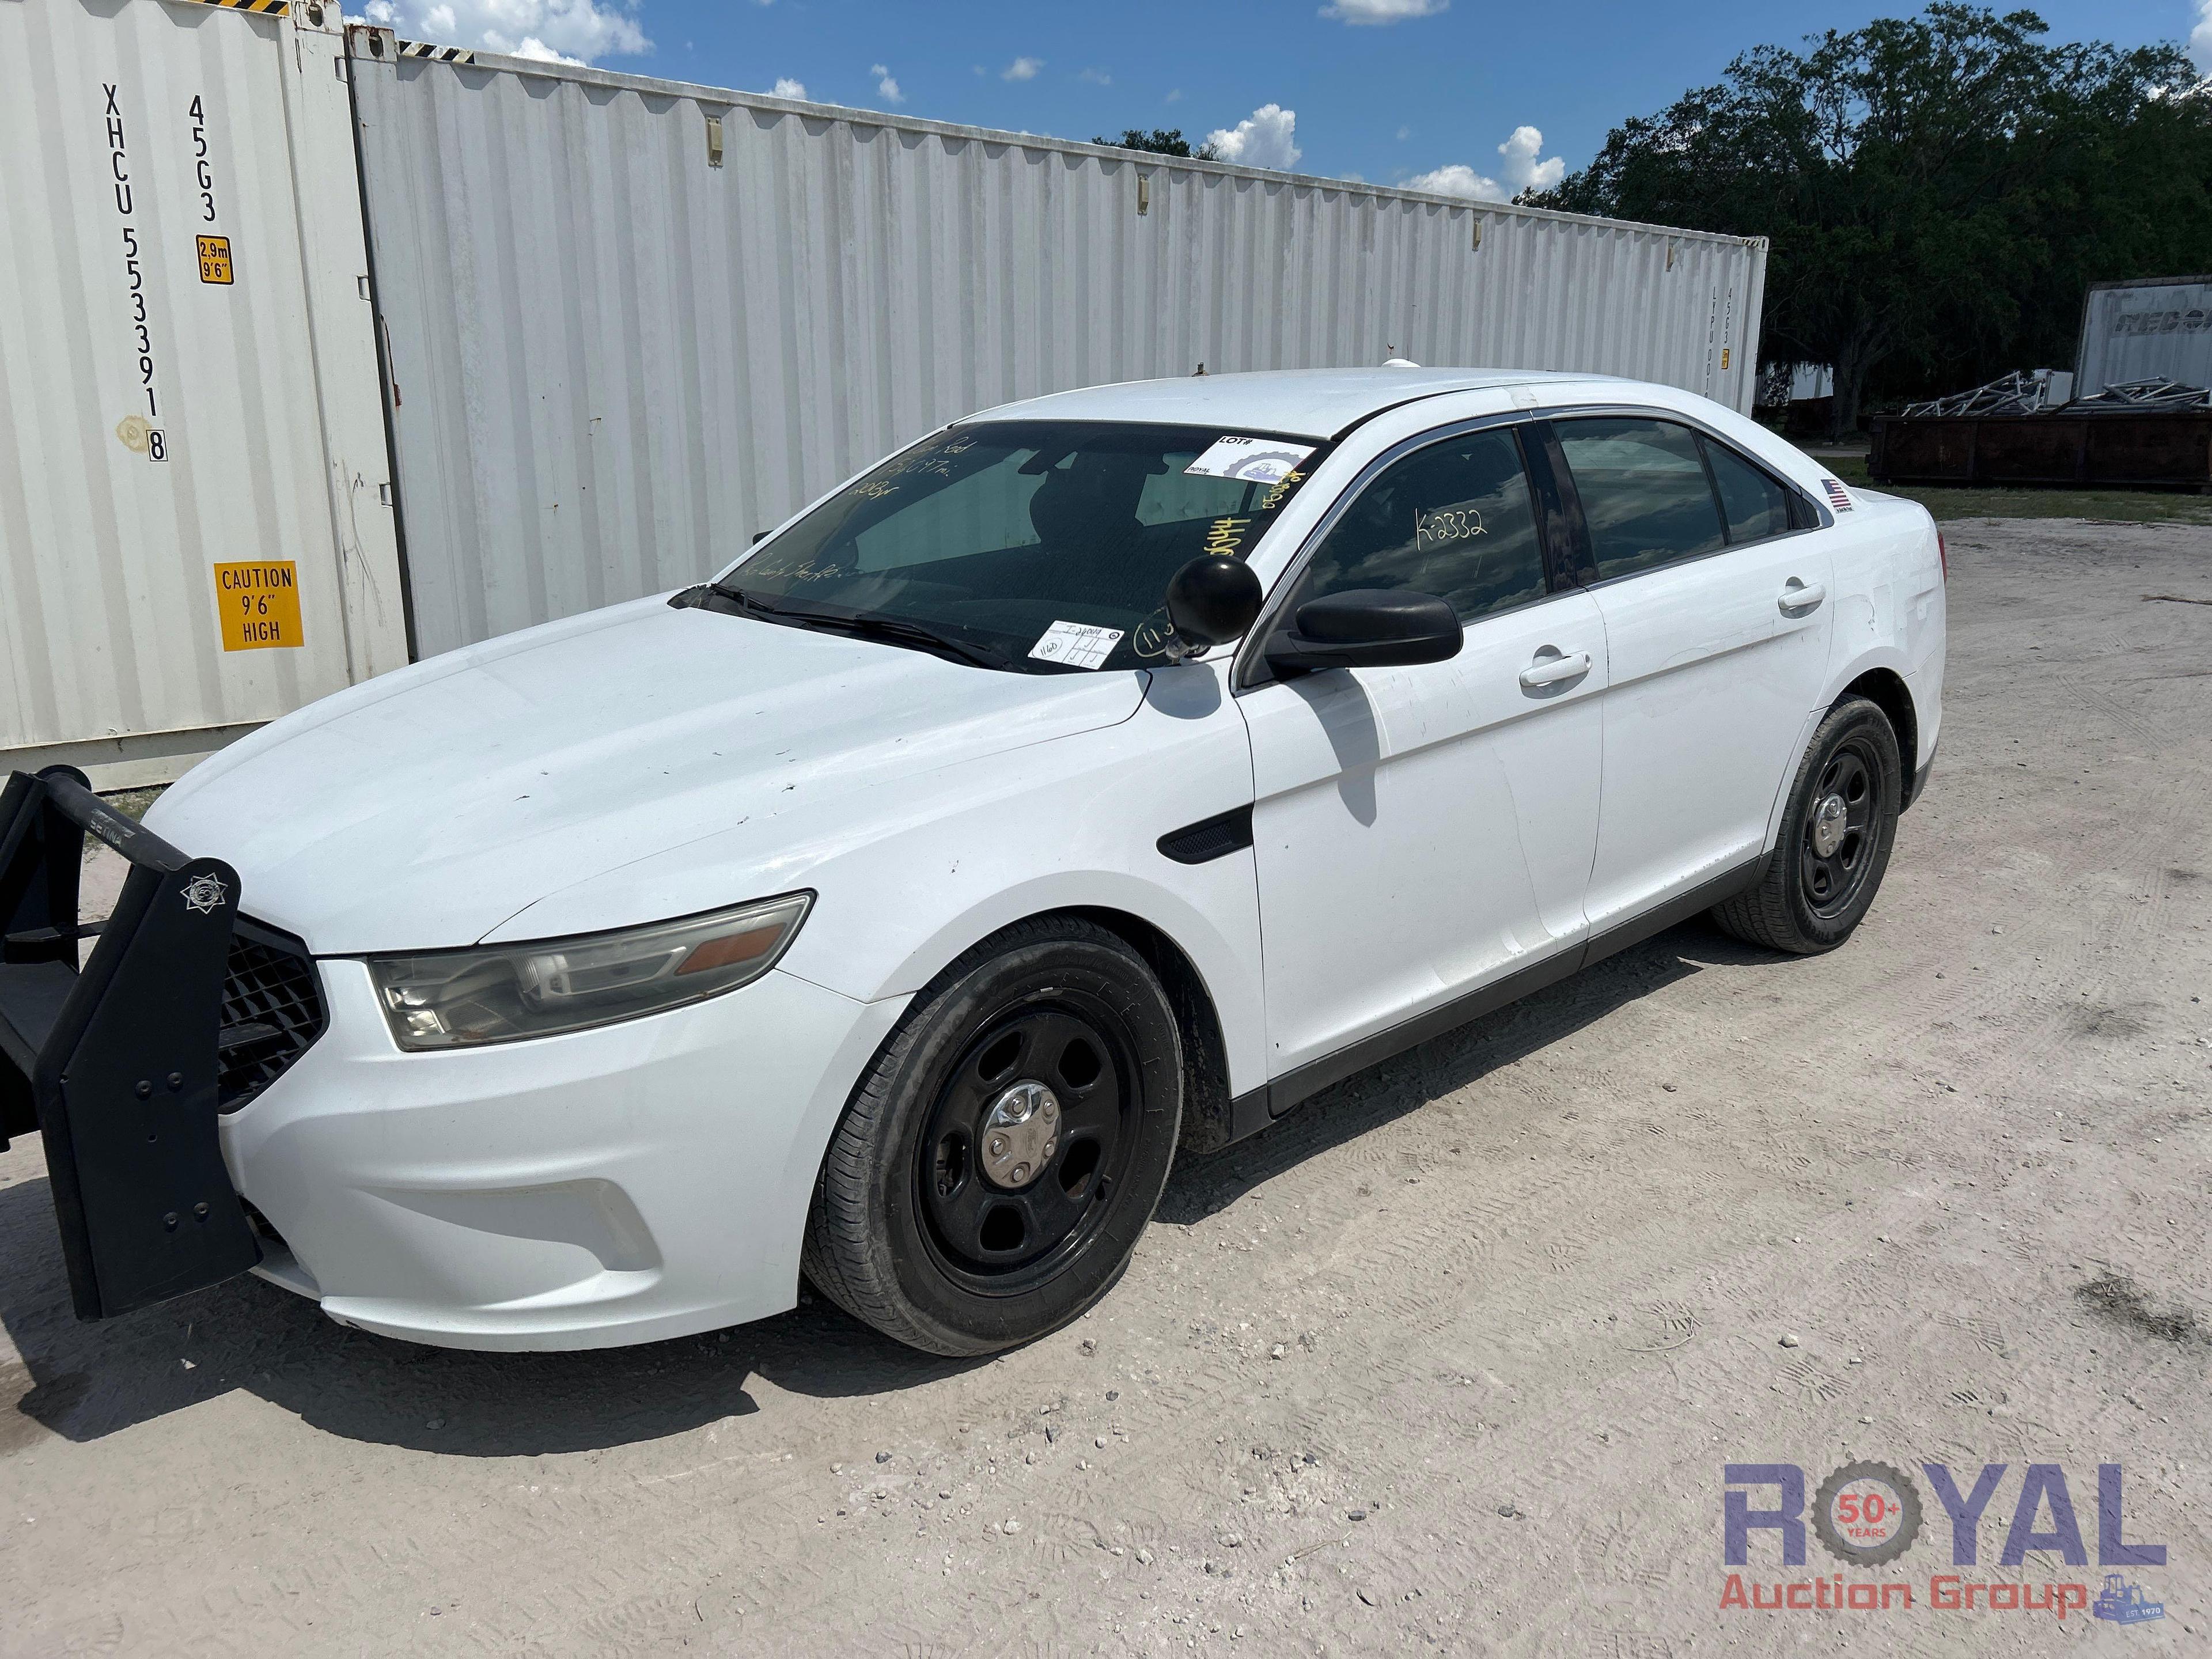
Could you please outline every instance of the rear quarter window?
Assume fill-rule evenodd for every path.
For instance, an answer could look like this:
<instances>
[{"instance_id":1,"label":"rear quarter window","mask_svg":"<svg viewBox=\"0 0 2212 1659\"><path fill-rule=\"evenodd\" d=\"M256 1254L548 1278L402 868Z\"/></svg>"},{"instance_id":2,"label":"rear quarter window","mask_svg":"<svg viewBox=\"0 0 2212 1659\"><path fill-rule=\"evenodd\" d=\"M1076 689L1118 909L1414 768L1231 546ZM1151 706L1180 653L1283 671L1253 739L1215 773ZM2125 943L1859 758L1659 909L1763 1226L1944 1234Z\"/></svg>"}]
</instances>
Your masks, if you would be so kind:
<instances>
[{"instance_id":1,"label":"rear quarter window","mask_svg":"<svg viewBox=\"0 0 2212 1659\"><path fill-rule=\"evenodd\" d=\"M1789 494L1778 482L1721 443L1707 438L1702 441L1726 517L1728 538L1732 545L1785 533L1792 527Z\"/></svg>"}]
</instances>

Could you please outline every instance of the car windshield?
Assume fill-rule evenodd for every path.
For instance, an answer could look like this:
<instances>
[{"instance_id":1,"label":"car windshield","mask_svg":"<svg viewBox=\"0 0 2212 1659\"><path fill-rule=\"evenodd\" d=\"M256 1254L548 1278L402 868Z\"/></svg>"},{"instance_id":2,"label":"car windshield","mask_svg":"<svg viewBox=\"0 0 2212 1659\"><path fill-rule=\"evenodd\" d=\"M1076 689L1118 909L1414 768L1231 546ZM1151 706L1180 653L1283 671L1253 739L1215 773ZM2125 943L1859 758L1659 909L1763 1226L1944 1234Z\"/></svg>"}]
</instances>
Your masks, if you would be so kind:
<instances>
[{"instance_id":1,"label":"car windshield","mask_svg":"<svg viewBox=\"0 0 2212 1659\"><path fill-rule=\"evenodd\" d=\"M1160 660L1170 639L1162 599L1172 573L1201 552L1246 556L1308 474L1320 451L1316 441L1206 427L1029 421L955 426L889 459L757 549L716 586L781 619L864 633L927 648L933 635L972 661L1035 673L1127 669Z\"/></svg>"}]
</instances>

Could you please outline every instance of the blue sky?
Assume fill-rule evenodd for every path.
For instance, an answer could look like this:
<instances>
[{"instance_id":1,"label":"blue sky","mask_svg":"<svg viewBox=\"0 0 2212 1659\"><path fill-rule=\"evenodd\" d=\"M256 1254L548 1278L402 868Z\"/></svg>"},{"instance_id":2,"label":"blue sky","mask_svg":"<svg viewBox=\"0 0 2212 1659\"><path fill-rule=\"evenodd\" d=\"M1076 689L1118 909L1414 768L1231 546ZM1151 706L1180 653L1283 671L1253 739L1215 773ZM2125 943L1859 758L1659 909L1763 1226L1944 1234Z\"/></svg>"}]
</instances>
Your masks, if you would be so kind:
<instances>
[{"instance_id":1,"label":"blue sky","mask_svg":"<svg viewBox=\"0 0 2212 1659\"><path fill-rule=\"evenodd\" d=\"M1224 0L1051 6L1000 0L928 5L886 0L368 0L362 9L411 38L573 58L627 71L755 90L784 89L824 101L1081 139L1131 126L1178 126L1194 140L1223 131L1231 159L1386 183L1413 181L1474 195L1503 194L1583 165L1622 116L1657 109L1686 88L1712 79L1736 51L1905 10L1908 7L1747 0L1671 6L1603 0L1507 5L1480 0ZM2038 8L2057 39L2195 42L2199 64L2212 73L2212 0L2051 0Z\"/></svg>"}]
</instances>

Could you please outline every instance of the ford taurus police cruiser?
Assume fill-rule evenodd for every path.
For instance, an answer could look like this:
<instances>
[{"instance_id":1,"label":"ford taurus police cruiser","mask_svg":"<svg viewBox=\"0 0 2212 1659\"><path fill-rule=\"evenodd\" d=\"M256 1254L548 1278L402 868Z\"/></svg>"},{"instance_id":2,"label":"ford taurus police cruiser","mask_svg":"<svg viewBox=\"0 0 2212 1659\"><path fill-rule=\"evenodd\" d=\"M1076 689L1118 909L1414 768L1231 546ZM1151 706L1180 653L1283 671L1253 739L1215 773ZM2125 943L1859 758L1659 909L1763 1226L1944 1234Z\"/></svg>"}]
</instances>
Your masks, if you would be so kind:
<instances>
[{"instance_id":1,"label":"ford taurus police cruiser","mask_svg":"<svg viewBox=\"0 0 2212 1659\"><path fill-rule=\"evenodd\" d=\"M666 1339L786 1310L805 1278L856 1316L919 1349L978 1354L1050 1332L1105 1296L1130 1259L1177 1154L1251 1135L1333 1082L1697 913L1777 951L1830 950L1864 917L1937 744L1947 613L1939 538L1920 507L1847 486L1763 428L1693 394L1613 379L1401 368L1210 377L1097 387L994 410L933 433L811 505L701 586L582 615L420 663L286 717L198 767L135 827L60 769L10 779L0 812L0 1105L10 1130L41 1129L75 1301L97 1318L251 1270L365 1329L456 1347L560 1349ZM75 872L87 831L131 860L128 884L81 969Z\"/></svg>"}]
</instances>

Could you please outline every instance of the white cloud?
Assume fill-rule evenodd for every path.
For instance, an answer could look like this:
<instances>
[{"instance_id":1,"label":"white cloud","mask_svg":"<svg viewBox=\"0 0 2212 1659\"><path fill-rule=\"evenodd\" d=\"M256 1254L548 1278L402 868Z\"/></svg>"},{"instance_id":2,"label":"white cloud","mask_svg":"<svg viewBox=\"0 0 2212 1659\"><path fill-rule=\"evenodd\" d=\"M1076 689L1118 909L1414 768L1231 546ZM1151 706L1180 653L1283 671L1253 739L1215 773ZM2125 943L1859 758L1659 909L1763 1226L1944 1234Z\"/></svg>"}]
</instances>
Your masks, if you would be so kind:
<instances>
[{"instance_id":1,"label":"white cloud","mask_svg":"<svg viewBox=\"0 0 2212 1659\"><path fill-rule=\"evenodd\" d=\"M1524 125L1517 127L1498 149L1504 162L1504 176L1516 191L1553 188L1563 179L1566 167L1562 157L1540 158L1543 143L1541 132L1534 126Z\"/></svg>"},{"instance_id":2,"label":"white cloud","mask_svg":"<svg viewBox=\"0 0 2212 1659\"><path fill-rule=\"evenodd\" d=\"M1210 133L1205 141L1219 161L1255 167L1287 171L1295 166L1303 153L1295 143L1295 112L1272 102L1260 107L1233 129L1218 129Z\"/></svg>"},{"instance_id":3,"label":"white cloud","mask_svg":"<svg viewBox=\"0 0 2212 1659\"><path fill-rule=\"evenodd\" d=\"M1025 82L1034 79L1043 65L1043 60L1034 57L1021 56L1016 58L1001 74L1001 78L1010 82Z\"/></svg>"},{"instance_id":4,"label":"white cloud","mask_svg":"<svg viewBox=\"0 0 2212 1659\"><path fill-rule=\"evenodd\" d=\"M1110 86L1112 82L1112 75L1104 70L1088 67L1080 71L1077 78L1083 82L1101 86ZM2208 3L2212 3L2212 0L2208 0Z\"/></svg>"},{"instance_id":5,"label":"white cloud","mask_svg":"<svg viewBox=\"0 0 2212 1659\"><path fill-rule=\"evenodd\" d=\"M904 102L905 99L898 82L884 64L878 64L871 66L869 74L878 78L878 94L889 103L896 105Z\"/></svg>"},{"instance_id":6,"label":"white cloud","mask_svg":"<svg viewBox=\"0 0 2212 1659\"><path fill-rule=\"evenodd\" d=\"M1507 201L1510 194L1494 179L1478 173L1471 166L1455 162L1401 180L1401 188L1489 201Z\"/></svg>"},{"instance_id":7,"label":"white cloud","mask_svg":"<svg viewBox=\"0 0 2212 1659\"><path fill-rule=\"evenodd\" d=\"M1540 158L1543 141L1540 130L1525 125L1516 128L1497 149L1502 159L1501 177L1491 178L1462 163L1451 163L1401 181L1404 188L1488 201L1508 202L1526 189L1550 189L1563 179L1566 167L1561 157Z\"/></svg>"},{"instance_id":8,"label":"white cloud","mask_svg":"<svg viewBox=\"0 0 2212 1659\"><path fill-rule=\"evenodd\" d=\"M402 38L489 51L546 61L582 64L604 57L649 53L653 46L635 19L640 0L369 0L362 12L370 22L394 29Z\"/></svg>"},{"instance_id":9,"label":"white cloud","mask_svg":"<svg viewBox=\"0 0 2212 1659\"><path fill-rule=\"evenodd\" d=\"M1171 104L1181 101L1184 96L1183 90L1178 88L1171 89L1166 95L1163 102Z\"/></svg>"},{"instance_id":10,"label":"white cloud","mask_svg":"<svg viewBox=\"0 0 2212 1659\"><path fill-rule=\"evenodd\" d=\"M795 78L787 76L778 78L772 88L772 94L778 97L797 100L807 100L808 94L804 82Z\"/></svg>"},{"instance_id":11,"label":"white cloud","mask_svg":"<svg viewBox=\"0 0 2212 1659\"><path fill-rule=\"evenodd\" d=\"M513 55L526 59L582 66L587 60L562 53L549 46L536 36L526 36L514 48Z\"/></svg>"},{"instance_id":12,"label":"white cloud","mask_svg":"<svg viewBox=\"0 0 2212 1659\"><path fill-rule=\"evenodd\" d=\"M2189 50L2198 69L2209 76L2212 76L2212 0L2200 0L2197 21L2190 37Z\"/></svg>"},{"instance_id":13,"label":"white cloud","mask_svg":"<svg viewBox=\"0 0 2212 1659\"><path fill-rule=\"evenodd\" d=\"M1319 15L1352 25L1390 25L1403 21L1437 15L1449 9L1449 0L1335 0L1334 3L1323 7Z\"/></svg>"}]
</instances>

